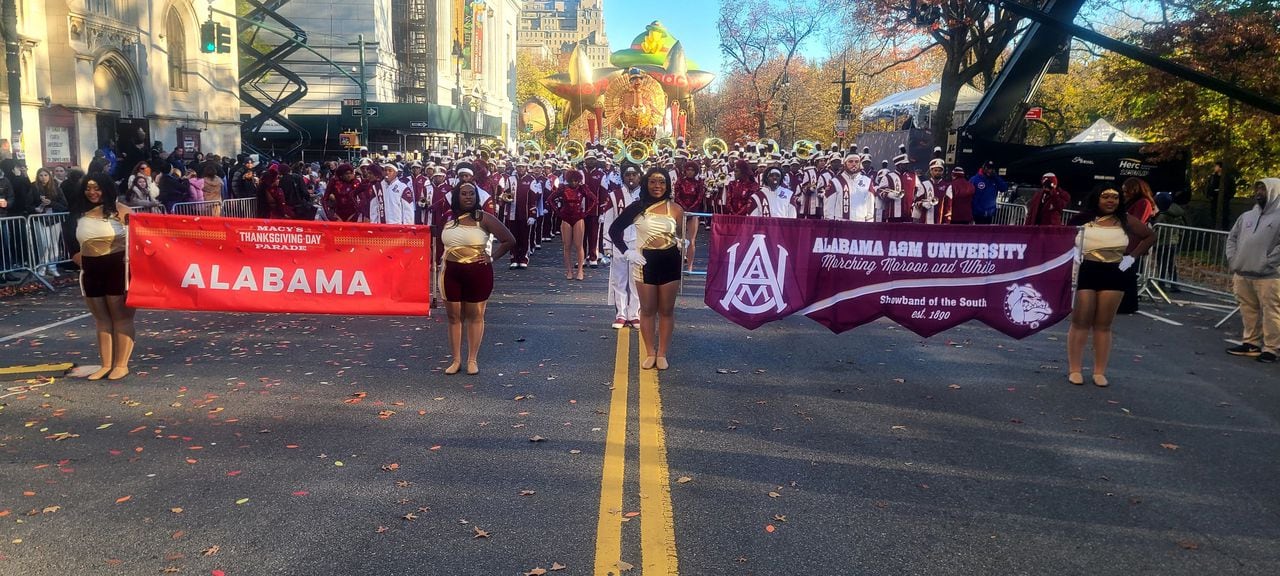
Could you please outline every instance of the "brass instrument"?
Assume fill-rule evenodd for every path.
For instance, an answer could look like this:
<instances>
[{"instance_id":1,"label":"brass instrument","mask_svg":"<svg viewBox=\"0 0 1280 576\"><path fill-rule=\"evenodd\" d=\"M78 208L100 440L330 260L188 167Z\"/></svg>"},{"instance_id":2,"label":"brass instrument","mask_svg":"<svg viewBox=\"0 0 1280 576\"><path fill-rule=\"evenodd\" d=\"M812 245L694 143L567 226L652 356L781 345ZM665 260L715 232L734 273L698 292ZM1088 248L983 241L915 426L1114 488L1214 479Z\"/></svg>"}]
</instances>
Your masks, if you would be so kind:
<instances>
[{"instance_id":1,"label":"brass instrument","mask_svg":"<svg viewBox=\"0 0 1280 576\"><path fill-rule=\"evenodd\" d=\"M615 138L608 138L602 144L615 163L620 163L625 159L626 153L626 145L621 139Z\"/></svg>"},{"instance_id":2,"label":"brass instrument","mask_svg":"<svg viewBox=\"0 0 1280 576\"><path fill-rule=\"evenodd\" d=\"M655 140L653 147L655 152L659 153L663 152L670 153L674 152L677 146L675 139L669 136L665 136Z\"/></svg>"},{"instance_id":3,"label":"brass instrument","mask_svg":"<svg viewBox=\"0 0 1280 576\"><path fill-rule=\"evenodd\" d=\"M702 148L704 155L709 158L720 157L727 153L728 149L727 143L722 139L715 137L710 137L703 140Z\"/></svg>"},{"instance_id":4,"label":"brass instrument","mask_svg":"<svg viewBox=\"0 0 1280 576\"><path fill-rule=\"evenodd\" d=\"M770 154L779 153L781 150L780 146L776 140L770 138L762 142L765 148L761 153L762 155L766 154Z\"/></svg>"},{"instance_id":5,"label":"brass instrument","mask_svg":"<svg viewBox=\"0 0 1280 576\"><path fill-rule=\"evenodd\" d=\"M543 152L542 146L535 140L526 140L519 144L518 149L525 155L532 153L540 157L542 156Z\"/></svg>"},{"instance_id":6,"label":"brass instrument","mask_svg":"<svg viewBox=\"0 0 1280 576\"><path fill-rule=\"evenodd\" d=\"M638 166L642 166L653 153L652 149L648 143L640 140L634 140L627 143L625 150L625 159Z\"/></svg>"},{"instance_id":7,"label":"brass instrument","mask_svg":"<svg viewBox=\"0 0 1280 576\"><path fill-rule=\"evenodd\" d=\"M807 161L813 157L819 150L817 143L810 140L797 140L793 145L792 152L798 159Z\"/></svg>"},{"instance_id":8,"label":"brass instrument","mask_svg":"<svg viewBox=\"0 0 1280 576\"><path fill-rule=\"evenodd\" d=\"M556 152L565 157L570 164L577 164L585 157L586 151L585 147L582 142L575 140L566 140L559 145Z\"/></svg>"}]
</instances>

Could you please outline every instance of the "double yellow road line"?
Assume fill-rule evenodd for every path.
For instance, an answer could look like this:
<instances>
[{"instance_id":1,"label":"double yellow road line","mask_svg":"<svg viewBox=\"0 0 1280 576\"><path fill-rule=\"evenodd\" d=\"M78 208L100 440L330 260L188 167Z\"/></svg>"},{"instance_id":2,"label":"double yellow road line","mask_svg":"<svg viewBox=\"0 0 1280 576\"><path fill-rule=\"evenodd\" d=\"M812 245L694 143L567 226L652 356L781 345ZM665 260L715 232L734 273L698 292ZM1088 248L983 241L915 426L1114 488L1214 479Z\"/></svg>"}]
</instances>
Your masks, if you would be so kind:
<instances>
[{"instance_id":1,"label":"double yellow road line","mask_svg":"<svg viewBox=\"0 0 1280 576\"><path fill-rule=\"evenodd\" d=\"M638 412L639 416L639 484L642 575L647 576L677 576L678 569L668 467L657 370L639 370ZM609 411L598 518L594 575L599 576L621 576L624 561L621 556L622 541L623 505L631 357L631 330L619 330L618 334L612 392ZM637 361L648 354L637 355Z\"/></svg>"}]
</instances>

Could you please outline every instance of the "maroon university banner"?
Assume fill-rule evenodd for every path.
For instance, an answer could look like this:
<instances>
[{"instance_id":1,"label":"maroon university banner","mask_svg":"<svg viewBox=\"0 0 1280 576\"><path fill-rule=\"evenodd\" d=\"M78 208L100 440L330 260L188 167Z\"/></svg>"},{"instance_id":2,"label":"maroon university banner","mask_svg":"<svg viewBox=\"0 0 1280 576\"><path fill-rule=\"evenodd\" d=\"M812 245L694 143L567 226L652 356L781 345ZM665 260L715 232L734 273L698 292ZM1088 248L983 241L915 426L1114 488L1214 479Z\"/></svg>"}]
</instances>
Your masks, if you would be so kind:
<instances>
[{"instance_id":1,"label":"maroon university banner","mask_svg":"<svg viewBox=\"0 0 1280 576\"><path fill-rule=\"evenodd\" d=\"M1077 229L1068 227L982 226L870 223L729 216L717 216L713 221L705 304L748 330L793 314L802 314L839 333L884 316L926 338L974 318L1014 338L1023 338L1055 324L1070 314L1073 294L1072 278L1077 250Z\"/></svg>"}]
</instances>

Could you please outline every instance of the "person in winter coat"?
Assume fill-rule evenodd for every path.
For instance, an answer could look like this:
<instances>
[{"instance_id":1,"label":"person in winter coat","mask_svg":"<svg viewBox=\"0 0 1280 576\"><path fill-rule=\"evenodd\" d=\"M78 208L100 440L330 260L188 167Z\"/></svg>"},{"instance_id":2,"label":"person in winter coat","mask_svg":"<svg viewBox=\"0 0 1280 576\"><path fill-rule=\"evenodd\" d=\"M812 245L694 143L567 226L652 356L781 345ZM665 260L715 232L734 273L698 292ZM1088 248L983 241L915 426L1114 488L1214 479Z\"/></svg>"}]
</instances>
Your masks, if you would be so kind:
<instances>
[{"instance_id":1,"label":"person in winter coat","mask_svg":"<svg viewBox=\"0 0 1280 576\"><path fill-rule=\"evenodd\" d=\"M1062 215L1064 210L1070 205L1071 195L1060 187L1056 175L1052 173L1047 173L1042 176L1041 187L1027 204L1028 214L1025 225L1063 225Z\"/></svg>"},{"instance_id":2,"label":"person in winter coat","mask_svg":"<svg viewBox=\"0 0 1280 576\"><path fill-rule=\"evenodd\" d=\"M1233 275L1233 288L1239 305L1243 327L1242 344L1226 351L1232 355L1255 357L1259 362L1275 363L1280 352L1280 178L1265 178L1254 183L1255 206L1237 219L1229 234L1226 245L1226 256Z\"/></svg>"},{"instance_id":3,"label":"person in winter coat","mask_svg":"<svg viewBox=\"0 0 1280 576\"><path fill-rule=\"evenodd\" d=\"M947 192L943 195L950 197L952 205L951 224L974 224L974 202L975 190L970 180L966 179L963 167L957 166L952 169L952 178L946 185Z\"/></svg>"},{"instance_id":4,"label":"person in winter coat","mask_svg":"<svg viewBox=\"0 0 1280 576\"><path fill-rule=\"evenodd\" d=\"M278 165L272 164L263 175L258 186L258 216L270 219L291 219L293 215L291 208L286 200L284 192L280 184L281 174Z\"/></svg>"},{"instance_id":5,"label":"person in winter coat","mask_svg":"<svg viewBox=\"0 0 1280 576\"><path fill-rule=\"evenodd\" d=\"M998 209L998 197L1008 191L1008 187L1005 181L999 175L994 162L988 161L970 181L974 190L973 201L973 219L976 224L992 224Z\"/></svg>"},{"instance_id":6,"label":"person in winter coat","mask_svg":"<svg viewBox=\"0 0 1280 576\"><path fill-rule=\"evenodd\" d=\"M161 205L158 199L160 192L158 185L153 179L151 166L146 162L140 162L135 165L132 175L128 179L121 203L131 208L148 208Z\"/></svg>"},{"instance_id":7,"label":"person in winter coat","mask_svg":"<svg viewBox=\"0 0 1280 576\"><path fill-rule=\"evenodd\" d=\"M356 177L354 167L348 163L342 163L334 172L334 177L327 187L323 201L327 220L334 221L356 222L360 221L360 197L361 181Z\"/></svg>"}]
</instances>

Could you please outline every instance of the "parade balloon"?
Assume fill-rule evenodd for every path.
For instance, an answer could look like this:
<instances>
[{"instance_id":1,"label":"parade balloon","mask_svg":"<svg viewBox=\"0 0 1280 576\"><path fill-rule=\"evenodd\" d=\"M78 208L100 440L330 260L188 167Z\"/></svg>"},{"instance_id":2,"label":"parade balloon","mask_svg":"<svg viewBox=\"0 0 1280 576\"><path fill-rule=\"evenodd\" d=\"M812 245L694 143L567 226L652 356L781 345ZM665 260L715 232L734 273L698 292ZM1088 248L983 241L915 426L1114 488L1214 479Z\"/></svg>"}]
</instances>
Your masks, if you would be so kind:
<instances>
[{"instance_id":1,"label":"parade balloon","mask_svg":"<svg viewBox=\"0 0 1280 576\"><path fill-rule=\"evenodd\" d=\"M607 90L610 77L619 71L615 68L607 68L593 69L581 44L575 46L569 58L567 71L541 79L542 84L555 94L568 102L568 109L565 121L570 124L585 111L595 108L600 96Z\"/></svg>"},{"instance_id":2,"label":"parade balloon","mask_svg":"<svg viewBox=\"0 0 1280 576\"><path fill-rule=\"evenodd\" d=\"M644 65L640 67L662 86L669 102L682 102L698 91L709 85L714 78L714 74L704 71L690 69L688 60L681 43L677 41L669 51L665 66Z\"/></svg>"}]
</instances>

